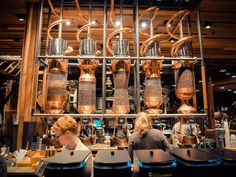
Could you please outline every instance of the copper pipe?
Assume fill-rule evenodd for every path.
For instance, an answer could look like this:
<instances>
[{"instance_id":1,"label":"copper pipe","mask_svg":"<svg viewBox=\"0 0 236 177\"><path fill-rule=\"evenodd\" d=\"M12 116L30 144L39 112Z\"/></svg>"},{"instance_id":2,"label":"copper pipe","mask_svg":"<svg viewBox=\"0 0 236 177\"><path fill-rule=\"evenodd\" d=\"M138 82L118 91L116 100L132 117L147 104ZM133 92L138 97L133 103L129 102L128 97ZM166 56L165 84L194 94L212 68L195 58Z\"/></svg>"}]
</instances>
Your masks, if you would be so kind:
<instances>
[{"instance_id":1,"label":"copper pipe","mask_svg":"<svg viewBox=\"0 0 236 177\"><path fill-rule=\"evenodd\" d=\"M56 11L55 10L51 2L51 0L48 0L48 2L52 11L56 16L56 17L60 18L60 17Z\"/></svg>"},{"instance_id":2,"label":"copper pipe","mask_svg":"<svg viewBox=\"0 0 236 177\"><path fill-rule=\"evenodd\" d=\"M171 49L171 54L174 58L175 57L177 56L180 49L181 48L188 43L192 41L193 37L191 36L187 36L189 37L185 37L179 40L174 44L173 45Z\"/></svg>"},{"instance_id":3,"label":"copper pipe","mask_svg":"<svg viewBox=\"0 0 236 177\"><path fill-rule=\"evenodd\" d=\"M140 50L140 55L143 56L144 56L145 53L149 45L153 42L158 39L162 39L160 38L164 36L164 34L156 34L158 35L153 35L155 36L151 37L148 39L141 45Z\"/></svg>"},{"instance_id":4,"label":"copper pipe","mask_svg":"<svg viewBox=\"0 0 236 177\"><path fill-rule=\"evenodd\" d=\"M181 39L179 38L174 35L178 28L178 24L176 27L171 33L169 26L170 24L171 26L171 24L175 18L179 17L182 18L178 21L182 21L186 15L188 15L190 12L186 10L181 10L183 11L180 11L172 16L168 21L166 24L166 28L167 32L171 37L177 39L177 40Z\"/></svg>"},{"instance_id":5,"label":"copper pipe","mask_svg":"<svg viewBox=\"0 0 236 177\"><path fill-rule=\"evenodd\" d=\"M110 10L110 14L109 19L112 25L115 29L119 29L118 28L114 23L113 21L114 13L114 0L111 0Z\"/></svg>"},{"instance_id":6,"label":"copper pipe","mask_svg":"<svg viewBox=\"0 0 236 177\"><path fill-rule=\"evenodd\" d=\"M201 75L202 81L203 95L204 110L206 112L208 108L207 92L206 79L206 72L205 65L202 65L201 68Z\"/></svg>"},{"instance_id":7,"label":"copper pipe","mask_svg":"<svg viewBox=\"0 0 236 177\"><path fill-rule=\"evenodd\" d=\"M148 13L152 11L154 11L153 16L151 20L153 20L156 15L158 10L160 9L155 7L151 7L146 10L144 11L143 12L140 16L138 20L139 20L139 24L140 23L142 18L143 18L144 14L145 16L147 12ZM148 37L151 35L149 34L141 31L141 30L140 28L139 32L144 35Z\"/></svg>"},{"instance_id":8,"label":"copper pipe","mask_svg":"<svg viewBox=\"0 0 236 177\"><path fill-rule=\"evenodd\" d=\"M42 103L43 101L42 105L43 111L46 111L46 107L47 93L47 71L45 68L43 71L43 75L42 90Z\"/></svg>"},{"instance_id":9,"label":"copper pipe","mask_svg":"<svg viewBox=\"0 0 236 177\"><path fill-rule=\"evenodd\" d=\"M115 35L120 32L132 32L132 29L130 28L120 28L122 29L118 29L109 34L107 38L106 46L109 52L112 54L112 50L110 45L110 41L114 35Z\"/></svg>"},{"instance_id":10,"label":"copper pipe","mask_svg":"<svg viewBox=\"0 0 236 177\"><path fill-rule=\"evenodd\" d=\"M88 23L88 20L81 14L80 5L78 1L79 0L75 0L76 5L78 13L78 14L82 19L83 21L84 19L84 22Z\"/></svg>"},{"instance_id":11,"label":"copper pipe","mask_svg":"<svg viewBox=\"0 0 236 177\"><path fill-rule=\"evenodd\" d=\"M76 38L79 43L80 41L80 40L79 36L82 31L86 29L84 28L87 28L91 26L95 26L98 24L94 24L90 23L91 24L87 24L78 29L76 34Z\"/></svg>"},{"instance_id":12,"label":"copper pipe","mask_svg":"<svg viewBox=\"0 0 236 177\"><path fill-rule=\"evenodd\" d=\"M54 39L53 38L50 33L51 29L55 26L61 23L63 23L69 21L71 22L73 20L67 19L60 19L62 20L58 20L50 24L47 31L47 34L50 40Z\"/></svg>"}]
</instances>

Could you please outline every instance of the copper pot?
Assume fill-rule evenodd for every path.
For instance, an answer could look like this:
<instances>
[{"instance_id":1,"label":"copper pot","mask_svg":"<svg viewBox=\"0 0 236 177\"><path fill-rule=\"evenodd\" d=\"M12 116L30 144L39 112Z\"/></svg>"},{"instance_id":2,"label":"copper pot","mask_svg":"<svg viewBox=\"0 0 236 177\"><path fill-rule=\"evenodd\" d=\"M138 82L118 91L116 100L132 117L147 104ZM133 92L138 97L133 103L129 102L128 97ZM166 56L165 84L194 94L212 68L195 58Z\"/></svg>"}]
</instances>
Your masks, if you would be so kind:
<instances>
[{"instance_id":1,"label":"copper pot","mask_svg":"<svg viewBox=\"0 0 236 177\"><path fill-rule=\"evenodd\" d=\"M179 113L183 114L187 114L196 113L196 109L194 108L186 102L187 103L183 103L177 111Z\"/></svg>"},{"instance_id":2,"label":"copper pot","mask_svg":"<svg viewBox=\"0 0 236 177\"><path fill-rule=\"evenodd\" d=\"M181 67L178 73L176 84L176 95L179 99L183 100L187 100L191 99L194 95L194 85L193 74L191 70L189 68Z\"/></svg>"},{"instance_id":3,"label":"copper pot","mask_svg":"<svg viewBox=\"0 0 236 177\"><path fill-rule=\"evenodd\" d=\"M115 60L117 61L112 61L113 78L115 90L114 88L114 99L112 107L112 111L116 113L117 114L125 114L129 112L130 112L129 100L128 89L128 83L130 71L130 61L121 60L119 61Z\"/></svg>"},{"instance_id":4,"label":"copper pot","mask_svg":"<svg viewBox=\"0 0 236 177\"><path fill-rule=\"evenodd\" d=\"M160 71L162 67L162 63L161 61L153 60L142 61L143 69L145 73L146 81L145 79L144 97L144 101L145 105L149 108L146 112L153 113L160 113L161 111L159 108L163 102L162 93L161 81L160 76Z\"/></svg>"},{"instance_id":5,"label":"copper pot","mask_svg":"<svg viewBox=\"0 0 236 177\"><path fill-rule=\"evenodd\" d=\"M67 92L66 88L67 80L67 73L50 73L50 71L47 75L47 95L46 108L46 112L53 113L51 114L63 113L64 111L64 107L67 100Z\"/></svg>"},{"instance_id":6,"label":"copper pot","mask_svg":"<svg viewBox=\"0 0 236 177\"><path fill-rule=\"evenodd\" d=\"M197 110L190 105L189 106L188 100L189 100L193 97L195 93L194 88L194 83L193 74L190 68L186 67L181 67L178 72L176 84L176 96L183 101L183 103L179 109L176 111L182 114L186 114L195 113L196 111Z\"/></svg>"},{"instance_id":7,"label":"copper pot","mask_svg":"<svg viewBox=\"0 0 236 177\"><path fill-rule=\"evenodd\" d=\"M96 82L95 73L96 67L98 63L96 60L80 60L79 63L79 65L81 73L79 80L78 100L78 112L82 114L90 114L95 112L96 110Z\"/></svg>"},{"instance_id":8,"label":"copper pot","mask_svg":"<svg viewBox=\"0 0 236 177\"><path fill-rule=\"evenodd\" d=\"M79 81L78 98L78 112L82 114L91 114L95 112L96 110L96 82L95 73L98 62L98 61L93 59L89 60L86 60L80 59L78 65L79 63L80 73ZM96 41L92 39L84 39L80 41L79 51L80 55L85 56L95 56L96 52Z\"/></svg>"},{"instance_id":9,"label":"copper pot","mask_svg":"<svg viewBox=\"0 0 236 177\"><path fill-rule=\"evenodd\" d=\"M49 72L54 73L67 73L68 71L68 61L64 59L49 59L48 62L49 68Z\"/></svg>"}]
</instances>

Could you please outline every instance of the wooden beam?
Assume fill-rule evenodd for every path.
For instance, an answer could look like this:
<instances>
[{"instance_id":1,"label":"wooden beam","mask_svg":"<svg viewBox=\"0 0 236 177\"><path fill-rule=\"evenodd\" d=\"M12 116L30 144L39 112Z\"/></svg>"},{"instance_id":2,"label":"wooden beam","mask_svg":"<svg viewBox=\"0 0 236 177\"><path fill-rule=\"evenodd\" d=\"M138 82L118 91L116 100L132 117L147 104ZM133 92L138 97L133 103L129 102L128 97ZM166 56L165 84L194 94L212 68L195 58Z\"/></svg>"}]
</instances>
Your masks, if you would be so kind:
<instances>
[{"instance_id":1,"label":"wooden beam","mask_svg":"<svg viewBox=\"0 0 236 177\"><path fill-rule=\"evenodd\" d=\"M214 104L214 100L212 84L211 72L210 70L211 66L209 61L206 61L206 66L207 70L206 75L207 73L206 77L207 83L207 90L208 106L208 115L209 127L210 129L214 129L215 127L215 118L214 111L215 113Z\"/></svg>"},{"instance_id":2,"label":"wooden beam","mask_svg":"<svg viewBox=\"0 0 236 177\"><path fill-rule=\"evenodd\" d=\"M24 122L29 122L31 121L32 109L32 101L34 97L33 91L34 87L35 61L35 49L36 45L38 20L37 21L38 15L38 4L34 3L28 3L27 19L26 23L27 21L25 32L25 37L23 46L21 71L20 76L19 95L17 111L18 129L17 145L17 149L18 149L22 148L22 144L24 127Z\"/></svg>"}]
</instances>

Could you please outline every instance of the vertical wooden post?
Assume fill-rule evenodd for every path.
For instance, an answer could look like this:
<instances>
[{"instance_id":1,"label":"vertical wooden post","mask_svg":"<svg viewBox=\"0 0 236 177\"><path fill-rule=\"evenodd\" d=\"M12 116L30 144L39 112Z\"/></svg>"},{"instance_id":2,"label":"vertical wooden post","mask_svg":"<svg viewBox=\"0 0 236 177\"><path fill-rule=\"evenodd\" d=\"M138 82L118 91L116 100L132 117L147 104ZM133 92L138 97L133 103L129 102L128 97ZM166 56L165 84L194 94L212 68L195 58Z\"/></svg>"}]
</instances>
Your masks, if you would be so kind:
<instances>
[{"instance_id":1,"label":"vertical wooden post","mask_svg":"<svg viewBox=\"0 0 236 177\"><path fill-rule=\"evenodd\" d=\"M214 129L215 127L215 118L214 111L215 113L214 104L214 98L213 93L212 80L210 72L211 65L210 67L210 62L208 62L210 61L206 62L207 70L206 74L207 74L206 80L207 90L208 107L208 115L209 127L210 129Z\"/></svg>"},{"instance_id":2,"label":"vertical wooden post","mask_svg":"<svg viewBox=\"0 0 236 177\"><path fill-rule=\"evenodd\" d=\"M31 3L27 4L27 14L24 40L22 54L22 61L20 77L19 90L19 94L17 110L18 131L17 140L17 149L23 148L22 147L24 124L25 122L29 122L31 121L32 111L32 105L34 105L33 100L35 97L34 93L34 89L36 89L35 84L35 78L36 68L37 68L35 55L36 53L36 49L38 18L38 3Z\"/></svg>"}]
</instances>

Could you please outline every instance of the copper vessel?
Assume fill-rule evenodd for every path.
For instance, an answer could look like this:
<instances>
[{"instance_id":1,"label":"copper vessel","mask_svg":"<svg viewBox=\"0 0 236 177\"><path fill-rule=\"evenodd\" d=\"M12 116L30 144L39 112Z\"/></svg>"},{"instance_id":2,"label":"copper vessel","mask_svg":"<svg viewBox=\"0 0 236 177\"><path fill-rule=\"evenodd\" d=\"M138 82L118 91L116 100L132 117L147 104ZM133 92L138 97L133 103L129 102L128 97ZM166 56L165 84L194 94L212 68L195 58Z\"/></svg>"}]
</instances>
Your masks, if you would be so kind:
<instances>
[{"instance_id":1,"label":"copper vessel","mask_svg":"<svg viewBox=\"0 0 236 177\"><path fill-rule=\"evenodd\" d=\"M181 64L182 66L178 69L176 69L177 74L176 83L176 96L180 99L181 99L183 103L181 107L176 111L183 114L187 114L196 112L196 109L189 105L189 101L194 95L195 94L194 81L193 73L191 67L191 63L187 62L185 62Z\"/></svg>"},{"instance_id":2,"label":"copper vessel","mask_svg":"<svg viewBox=\"0 0 236 177\"><path fill-rule=\"evenodd\" d=\"M112 111L117 114L126 114L131 111L130 110L128 92L128 84L130 72L130 66L131 64L129 60L112 60L111 64L112 64L113 77L114 87L114 99L112 107ZM116 41L113 47L114 55L117 55L119 51L122 55L122 56L126 55L128 51L127 52L128 45L128 41L125 40L119 41L120 40Z\"/></svg>"},{"instance_id":3,"label":"copper vessel","mask_svg":"<svg viewBox=\"0 0 236 177\"><path fill-rule=\"evenodd\" d=\"M145 73L145 79L144 98L144 102L145 104L148 108L145 112L153 114L159 114L163 111L160 109L159 108L163 102L162 93L161 80L160 75L160 71L162 68L162 61L156 60L144 60L146 61L142 61L142 63L143 69ZM151 45L149 46L149 50L147 50L146 55L146 56L150 57L151 56L160 56L159 42L155 42Z\"/></svg>"},{"instance_id":4,"label":"copper vessel","mask_svg":"<svg viewBox=\"0 0 236 177\"><path fill-rule=\"evenodd\" d=\"M49 72L47 76L47 101L46 106L48 114L49 113L56 114L63 113L64 111L64 106L66 102L67 98L66 83L67 85L67 73L54 73Z\"/></svg>"},{"instance_id":5,"label":"copper vessel","mask_svg":"<svg viewBox=\"0 0 236 177\"><path fill-rule=\"evenodd\" d=\"M80 75L79 79L78 100L78 112L82 114L91 114L95 112L96 110L96 83L95 72L98 62L98 61L93 59L89 60L85 60L81 59L79 61ZM90 39L85 39L80 42L80 54L83 55L95 55L96 51L96 43L94 40Z\"/></svg>"},{"instance_id":6,"label":"copper vessel","mask_svg":"<svg viewBox=\"0 0 236 177\"><path fill-rule=\"evenodd\" d=\"M67 60L61 59L49 59L48 61L47 82L47 93L46 108L46 112L53 114L56 114L63 113L67 99L67 89L66 91L67 80L68 64ZM58 38L52 40L50 46L51 46L50 50L50 54L53 55L62 55L67 53L66 51L68 48L67 43L65 40Z\"/></svg>"},{"instance_id":7,"label":"copper vessel","mask_svg":"<svg viewBox=\"0 0 236 177\"><path fill-rule=\"evenodd\" d=\"M173 65L175 70L176 92L176 96L180 99L182 100L182 105L177 111L180 113L187 114L196 112L195 108L194 108L189 104L189 100L193 97L195 93L195 89L193 73L191 69L192 63L194 62L185 60L183 62L181 59L173 61ZM166 24L166 29L168 34L173 38L177 40L172 46L171 49L171 55L174 57L192 57L192 54L191 45L193 37L189 36L183 37L183 32L178 34L182 34L178 38L177 34L175 34L180 25L176 25L176 24L180 24L180 20L181 22L188 14L189 16L190 11L184 10L178 12L171 17ZM172 25L177 27L174 28L170 28L169 26Z\"/></svg>"}]
</instances>

